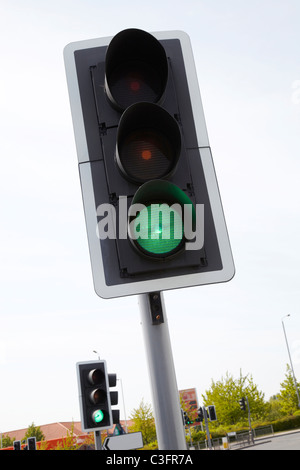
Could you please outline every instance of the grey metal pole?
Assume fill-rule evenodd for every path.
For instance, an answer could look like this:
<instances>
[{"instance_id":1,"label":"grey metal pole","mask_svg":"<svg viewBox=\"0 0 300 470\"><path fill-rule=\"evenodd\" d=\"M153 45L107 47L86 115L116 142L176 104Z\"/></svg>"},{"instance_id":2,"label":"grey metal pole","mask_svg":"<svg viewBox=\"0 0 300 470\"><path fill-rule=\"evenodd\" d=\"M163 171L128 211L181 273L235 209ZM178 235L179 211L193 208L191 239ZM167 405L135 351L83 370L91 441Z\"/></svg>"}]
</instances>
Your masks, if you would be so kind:
<instances>
[{"instance_id":1,"label":"grey metal pole","mask_svg":"<svg viewBox=\"0 0 300 470\"><path fill-rule=\"evenodd\" d=\"M99 431L94 431L95 448L95 450L102 450L101 433L101 431L97 430Z\"/></svg>"},{"instance_id":2,"label":"grey metal pole","mask_svg":"<svg viewBox=\"0 0 300 470\"><path fill-rule=\"evenodd\" d=\"M298 402L298 406L300 409L300 398L297 383L294 371L292 360L291 356L288 342L284 324L283 320L282 318L282 323L285 339L289 357L290 361L291 368L293 377L294 384L297 396ZM285 317L290 316L290 314L289 314Z\"/></svg>"},{"instance_id":3,"label":"grey metal pole","mask_svg":"<svg viewBox=\"0 0 300 470\"><path fill-rule=\"evenodd\" d=\"M212 450L212 443L211 441L209 427L208 422L208 418L206 409L203 405L203 413L205 424L207 438L209 449Z\"/></svg>"},{"instance_id":4,"label":"grey metal pole","mask_svg":"<svg viewBox=\"0 0 300 470\"><path fill-rule=\"evenodd\" d=\"M123 406L124 413L125 427L126 433L128 433L127 419L126 415L125 402L123 388L122 383L122 379L118 379L116 380L120 381L122 394Z\"/></svg>"},{"instance_id":5,"label":"grey metal pole","mask_svg":"<svg viewBox=\"0 0 300 470\"><path fill-rule=\"evenodd\" d=\"M152 391L153 404L158 444L160 450L187 450L184 428L181 411L179 395L176 378L166 313L162 293L157 292L153 293L139 295L139 301L142 327L147 358L148 360L148 367Z\"/></svg>"},{"instance_id":6,"label":"grey metal pole","mask_svg":"<svg viewBox=\"0 0 300 470\"><path fill-rule=\"evenodd\" d=\"M249 402L247 395L246 397L247 407L248 411L248 415L249 431L250 435L253 445L254 443L254 433L252 428L251 419L251 414Z\"/></svg>"}]
</instances>

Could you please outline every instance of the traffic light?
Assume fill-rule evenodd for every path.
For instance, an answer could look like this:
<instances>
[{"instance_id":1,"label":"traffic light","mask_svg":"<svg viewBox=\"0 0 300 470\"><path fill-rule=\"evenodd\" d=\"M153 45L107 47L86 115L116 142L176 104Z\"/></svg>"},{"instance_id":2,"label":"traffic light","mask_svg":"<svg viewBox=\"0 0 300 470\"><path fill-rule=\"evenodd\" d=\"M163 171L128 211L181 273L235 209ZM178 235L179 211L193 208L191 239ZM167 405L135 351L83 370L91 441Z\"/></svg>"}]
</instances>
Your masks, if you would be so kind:
<instances>
[{"instance_id":1,"label":"traffic light","mask_svg":"<svg viewBox=\"0 0 300 470\"><path fill-rule=\"evenodd\" d=\"M244 396L243 398L239 400L240 409L243 411L247 410L246 409L246 402Z\"/></svg>"},{"instance_id":2,"label":"traffic light","mask_svg":"<svg viewBox=\"0 0 300 470\"><path fill-rule=\"evenodd\" d=\"M110 38L103 38L72 43L65 47L64 55L74 128L94 283L96 293L105 298L159 291L183 287L227 281L234 275L234 266L207 134L190 41L186 33L167 31L152 34L138 29L127 29Z\"/></svg>"},{"instance_id":3,"label":"traffic light","mask_svg":"<svg viewBox=\"0 0 300 470\"><path fill-rule=\"evenodd\" d=\"M183 414L184 418L184 423L187 427L190 423L191 424L190 418L189 418L187 413L185 410Z\"/></svg>"},{"instance_id":4,"label":"traffic light","mask_svg":"<svg viewBox=\"0 0 300 470\"><path fill-rule=\"evenodd\" d=\"M19 440L15 440L13 443L13 449L16 450L21 450L21 441Z\"/></svg>"},{"instance_id":5,"label":"traffic light","mask_svg":"<svg viewBox=\"0 0 300 470\"><path fill-rule=\"evenodd\" d=\"M110 428L115 424L119 422L119 410L112 410L110 406L118 404L118 392L110 392L108 388L116 386L116 374L108 374L107 369L106 362L102 360L101 361L89 362L91 361L77 363L77 371L82 428L86 432L101 430Z\"/></svg>"},{"instance_id":6,"label":"traffic light","mask_svg":"<svg viewBox=\"0 0 300 470\"><path fill-rule=\"evenodd\" d=\"M36 437L30 437L28 438L27 439L27 450L36 450Z\"/></svg>"},{"instance_id":7,"label":"traffic light","mask_svg":"<svg viewBox=\"0 0 300 470\"><path fill-rule=\"evenodd\" d=\"M195 421L198 423L201 422L203 422L204 418L203 408L202 410L201 406L198 411L197 417Z\"/></svg>"},{"instance_id":8,"label":"traffic light","mask_svg":"<svg viewBox=\"0 0 300 470\"><path fill-rule=\"evenodd\" d=\"M184 423L185 425L189 425L192 424L192 423L187 413L188 412L184 412Z\"/></svg>"},{"instance_id":9,"label":"traffic light","mask_svg":"<svg viewBox=\"0 0 300 470\"><path fill-rule=\"evenodd\" d=\"M212 406L208 406L208 413L210 421L216 421L217 419L215 407L214 405L210 405Z\"/></svg>"}]
</instances>

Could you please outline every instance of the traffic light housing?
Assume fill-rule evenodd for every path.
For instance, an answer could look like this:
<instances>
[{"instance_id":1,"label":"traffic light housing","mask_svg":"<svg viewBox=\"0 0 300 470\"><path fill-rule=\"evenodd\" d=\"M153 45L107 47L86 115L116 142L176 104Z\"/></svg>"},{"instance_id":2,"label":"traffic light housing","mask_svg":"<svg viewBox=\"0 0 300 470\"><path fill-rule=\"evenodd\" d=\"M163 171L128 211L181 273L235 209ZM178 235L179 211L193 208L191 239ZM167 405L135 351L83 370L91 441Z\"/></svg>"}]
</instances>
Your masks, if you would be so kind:
<instances>
[{"instance_id":1,"label":"traffic light housing","mask_svg":"<svg viewBox=\"0 0 300 470\"><path fill-rule=\"evenodd\" d=\"M114 391L110 392L109 387L114 387L116 384L116 374L108 374L107 370L106 361L103 360L99 361L90 361L77 363L77 372L79 392L80 411L81 415L82 429L87 432L108 429L119 422L119 410L112 410L112 405L118 404L118 392Z\"/></svg>"},{"instance_id":2,"label":"traffic light housing","mask_svg":"<svg viewBox=\"0 0 300 470\"><path fill-rule=\"evenodd\" d=\"M244 397L239 400L240 409L243 411L247 410L246 409L246 402Z\"/></svg>"},{"instance_id":3,"label":"traffic light housing","mask_svg":"<svg viewBox=\"0 0 300 470\"><path fill-rule=\"evenodd\" d=\"M15 440L13 443L13 449L16 450L21 450L21 441L19 440Z\"/></svg>"},{"instance_id":4,"label":"traffic light housing","mask_svg":"<svg viewBox=\"0 0 300 470\"><path fill-rule=\"evenodd\" d=\"M208 405L208 414L210 421L216 421L217 419L215 406L214 405L210 405L209 407Z\"/></svg>"},{"instance_id":5,"label":"traffic light housing","mask_svg":"<svg viewBox=\"0 0 300 470\"><path fill-rule=\"evenodd\" d=\"M138 29L127 29L112 37L71 43L65 49L64 54L76 143L94 283L96 293L102 297L109 298L226 281L234 276L234 266L207 134L189 37L183 32L163 32L150 34Z\"/></svg>"},{"instance_id":6,"label":"traffic light housing","mask_svg":"<svg viewBox=\"0 0 300 470\"><path fill-rule=\"evenodd\" d=\"M36 437L30 437L28 438L27 439L27 450L36 450Z\"/></svg>"},{"instance_id":7,"label":"traffic light housing","mask_svg":"<svg viewBox=\"0 0 300 470\"><path fill-rule=\"evenodd\" d=\"M204 418L203 408L202 410L201 406L198 410L197 417L195 421L198 423L201 422L203 422Z\"/></svg>"},{"instance_id":8,"label":"traffic light housing","mask_svg":"<svg viewBox=\"0 0 300 470\"><path fill-rule=\"evenodd\" d=\"M189 425L193 423L192 422L189 417L187 413L187 412L184 411L184 423L185 425Z\"/></svg>"}]
</instances>

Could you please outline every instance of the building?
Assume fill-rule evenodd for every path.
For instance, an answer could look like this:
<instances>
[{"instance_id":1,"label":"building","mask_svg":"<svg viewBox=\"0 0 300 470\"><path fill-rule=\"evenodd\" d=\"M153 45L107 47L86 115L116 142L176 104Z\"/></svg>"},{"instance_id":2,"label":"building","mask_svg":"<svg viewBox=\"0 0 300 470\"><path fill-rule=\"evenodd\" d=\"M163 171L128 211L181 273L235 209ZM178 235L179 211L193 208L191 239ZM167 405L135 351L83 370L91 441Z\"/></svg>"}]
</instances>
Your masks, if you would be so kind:
<instances>
[{"instance_id":1,"label":"building","mask_svg":"<svg viewBox=\"0 0 300 470\"><path fill-rule=\"evenodd\" d=\"M55 444L60 441L72 434L76 439L77 442L84 441L88 437L88 433L86 433L82 430L80 421L75 422L59 422L38 426L45 437L45 441L50 441ZM27 428L17 430L8 432L2 432L2 438L9 436L12 440L21 441L24 437L27 431ZM114 433L115 425L111 430L103 431L103 435L111 435ZM125 431L125 421L120 421L121 426ZM127 424L128 428L133 424L131 420L127 420Z\"/></svg>"}]
</instances>

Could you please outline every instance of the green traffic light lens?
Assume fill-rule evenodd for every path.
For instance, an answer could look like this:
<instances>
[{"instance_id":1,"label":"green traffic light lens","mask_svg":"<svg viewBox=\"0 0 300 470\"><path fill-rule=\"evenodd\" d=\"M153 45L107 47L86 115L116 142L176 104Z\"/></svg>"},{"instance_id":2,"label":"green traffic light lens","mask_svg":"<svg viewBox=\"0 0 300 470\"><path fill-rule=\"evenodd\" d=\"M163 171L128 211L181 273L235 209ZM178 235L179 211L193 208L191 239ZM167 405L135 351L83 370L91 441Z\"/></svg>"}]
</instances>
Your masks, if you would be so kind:
<instances>
[{"instance_id":1,"label":"green traffic light lens","mask_svg":"<svg viewBox=\"0 0 300 470\"><path fill-rule=\"evenodd\" d=\"M150 254L159 255L169 254L178 248L182 241L183 237L183 230L182 217L176 210L172 210L167 204L152 204L141 211L134 221L134 228L136 239L138 246Z\"/></svg>"},{"instance_id":2,"label":"green traffic light lens","mask_svg":"<svg viewBox=\"0 0 300 470\"><path fill-rule=\"evenodd\" d=\"M186 241L184 224L189 220L194 230L195 220L195 208L193 203L186 193L174 184L164 180L152 180L142 185L135 194L129 210L128 229L130 239L134 246L141 254L154 259L164 259L175 256L183 250Z\"/></svg>"},{"instance_id":3,"label":"green traffic light lens","mask_svg":"<svg viewBox=\"0 0 300 470\"><path fill-rule=\"evenodd\" d=\"M93 419L95 423L100 423L102 422L104 418L104 414L102 410L96 410L93 414Z\"/></svg>"}]
</instances>

